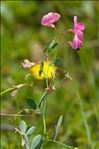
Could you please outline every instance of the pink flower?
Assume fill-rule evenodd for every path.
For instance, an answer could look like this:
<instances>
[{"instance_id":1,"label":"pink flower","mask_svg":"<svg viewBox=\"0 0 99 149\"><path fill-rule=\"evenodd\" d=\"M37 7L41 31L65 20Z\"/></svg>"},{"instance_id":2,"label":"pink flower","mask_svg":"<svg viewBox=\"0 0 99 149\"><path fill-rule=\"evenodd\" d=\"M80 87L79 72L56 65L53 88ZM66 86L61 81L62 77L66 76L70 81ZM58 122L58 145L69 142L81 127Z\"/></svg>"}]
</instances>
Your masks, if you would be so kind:
<instances>
[{"instance_id":1,"label":"pink flower","mask_svg":"<svg viewBox=\"0 0 99 149\"><path fill-rule=\"evenodd\" d=\"M84 31L85 27L83 23L78 23L77 16L74 16L74 30Z\"/></svg>"},{"instance_id":2,"label":"pink flower","mask_svg":"<svg viewBox=\"0 0 99 149\"><path fill-rule=\"evenodd\" d=\"M70 41L68 42L73 49L79 50L82 46L82 42L75 33L73 40L74 41Z\"/></svg>"},{"instance_id":3,"label":"pink flower","mask_svg":"<svg viewBox=\"0 0 99 149\"><path fill-rule=\"evenodd\" d=\"M69 41L70 46L74 49L78 49L82 47L83 41L83 32L85 28L84 23L79 23L77 19L77 16L74 16L74 25L73 29L69 29L68 32L70 32L74 33L73 41Z\"/></svg>"},{"instance_id":4,"label":"pink flower","mask_svg":"<svg viewBox=\"0 0 99 149\"><path fill-rule=\"evenodd\" d=\"M55 28L55 26L56 25L52 24L60 19L60 14L53 12L51 12L47 14L42 17L41 22L42 25L50 27Z\"/></svg>"},{"instance_id":5,"label":"pink flower","mask_svg":"<svg viewBox=\"0 0 99 149\"><path fill-rule=\"evenodd\" d=\"M73 33L77 35L80 40L83 41L83 32L79 30L75 30Z\"/></svg>"}]
</instances>

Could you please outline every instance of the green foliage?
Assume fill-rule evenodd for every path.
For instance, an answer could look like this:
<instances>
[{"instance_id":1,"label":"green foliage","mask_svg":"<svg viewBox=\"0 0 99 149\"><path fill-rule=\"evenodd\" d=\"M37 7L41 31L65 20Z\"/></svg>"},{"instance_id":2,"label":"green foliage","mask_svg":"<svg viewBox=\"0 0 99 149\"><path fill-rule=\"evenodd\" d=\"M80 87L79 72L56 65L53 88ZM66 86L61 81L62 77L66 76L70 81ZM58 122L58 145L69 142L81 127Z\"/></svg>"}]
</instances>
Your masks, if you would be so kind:
<instances>
[{"instance_id":1,"label":"green foliage","mask_svg":"<svg viewBox=\"0 0 99 149\"><path fill-rule=\"evenodd\" d=\"M23 133L25 133L27 128L26 122L25 121L21 121L20 124L20 131Z\"/></svg>"},{"instance_id":2,"label":"green foliage","mask_svg":"<svg viewBox=\"0 0 99 149\"><path fill-rule=\"evenodd\" d=\"M55 132L54 139L55 140L58 134L61 124L62 124L63 116L61 115L58 120L57 124L55 128Z\"/></svg>"},{"instance_id":3,"label":"green foliage","mask_svg":"<svg viewBox=\"0 0 99 149\"><path fill-rule=\"evenodd\" d=\"M29 140L27 135L25 134L23 134L23 137L25 142L29 147Z\"/></svg>"},{"instance_id":4,"label":"green foliage","mask_svg":"<svg viewBox=\"0 0 99 149\"><path fill-rule=\"evenodd\" d=\"M45 45L44 52L46 53L50 53L52 50L53 49L57 47L59 45L57 44L59 43L55 42L54 38L51 42L49 42Z\"/></svg>"},{"instance_id":5,"label":"green foliage","mask_svg":"<svg viewBox=\"0 0 99 149\"><path fill-rule=\"evenodd\" d=\"M53 61L55 62L53 62L56 67L61 67L63 63L63 62L62 58L57 58Z\"/></svg>"},{"instance_id":6,"label":"green foliage","mask_svg":"<svg viewBox=\"0 0 99 149\"><path fill-rule=\"evenodd\" d=\"M39 135L35 136L32 141L30 149L41 149L42 141L42 137L39 133Z\"/></svg>"},{"instance_id":7,"label":"green foliage","mask_svg":"<svg viewBox=\"0 0 99 149\"><path fill-rule=\"evenodd\" d=\"M41 105L46 97L47 96L47 92L45 91L41 97L39 102L38 107L39 109L41 106Z\"/></svg>"},{"instance_id":8,"label":"green foliage","mask_svg":"<svg viewBox=\"0 0 99 149\"><path fill-rule=\"evenodd\" d=\"M27 100L27 101L28 107L29 105L32 109L36 110L37 106L36 102L35 101L32 97L28 97Z\"/></svg>"},{"instance_id":9,"label":"green foliage","mask_svg":"<svg viewBox=\"0 0 99 149\"><path fill-rule=\"evenodd\" d=\"M47 99L46 121L49 132L49 136L53 137L50 131L54 126L57 116L60 112L64 116L64 120L61 127L60 132L58 136L59 141L64 142L69 145L78 146L79 149L90 149L89 143L86 134L85 124L84 124L77 93L78 91L83 103L83 110L86 117L87 123L89 127L91 138L91 146L95 149L99 149L99 142L98 140L99 136L98 132L99 122L99 117L98 113L99 105L99 43L99 24L98 26L99 10L98 1L51 1L42 1L41 3L38 1L2 1L1 4L1 92L15 85L26 82L27 83L31 83L29 79L25 80L25 75L28 73L20 67L23 60L29 58L32 62L35 58L35 62L42 60L42 52L44 45L47 43L44 50L45 54L49 54L53 57L59 57L63 59L62 65L65 68L66 72L70 72L70 74L66 73L66 77L73 79L66 79L62 81L59 79L64 77L60 71L60 77L56 79L55 86L56 84L56 91L51 94ZM27 86L19 90L16 96L12 97L9 93L3 95L1 101L1 114L4 116L1 116L1 149L9 148L16 149L21 149L21 145L20 141L19 134L14 133L13 127L17 126L21 120L25 120L28 126L35 122L37 125L37 133L36 135L34 130L32 129L36 126L32 126L30 129L31 134L26 136L30 139L41 132L42 130L42 121L40 118L39 114L32 114L32 112L23 112L18 116L6 116L2 114L16 114L22 109L27 108L26 101L27 97L33 97L32 102L30 102L29 107L36 111L37 107L33 98L39 103L39 96L40 98L45 87L45 81L40 81L32 80L34 84L32 89L27 87ZM65 34L67 28L73 28L73 15L77 15L80 21L85 23L84 40L83 46L80 50L76 52L71 49L67 43L66 39L67 37L71 40L72 38ZM58 37L55 31L46 27L40 25L40 21L41 17L45 14L53 10L61 14L61 20L55 24L57 28ZM44 145L44 149L61 149L66 148L54 143L48 142ZM22 130L26 134L28 130L26 129L24 124L21 124ZM55 65L59 67L60 65L60 60L56 60ZM41 98L40 106L46 95ZM38 44L41 50L37 50L36 44L37 46ZM32 142L30 140L29 144Z\"/></svg>"},{"instance_id":10,"label":"green foliage","mask_svg":"<svg viewBox=\"0 0 99 149\"><path fill-rule=\"evenodd\" d=\"M16 129L19 133L20 135L21 133L22 138L21 136L22 140L22 146L27 149L27 148L34 149L41 149L42 143L43 143L43 139L41 135L39 134L34 137L33 138L30 144L29 137L35 130L36 126L32 125L34 126L31 126L26 132L27 125L25 121L21 121L20 124L19 128L20 126L20 130Z\"/></svg>"},{"instance_id":11,"label":"green foliage","mask_svg":"<svg viewBox=\"0 0 99 149\"><path fill-rule=\"evenodd\" d=\"M39 76L41 76L43 72L44 64L44 62L42 60L40 64Z\"/></svg>"},{"instance_id":12,"label":"green foliage","mask_svg":"<svg viewBox=\"0 0 99 149\"><path fill-rule=\"evenodd\" d=\"M30 135L35 131L36 127L37 126L33 126L29 128L26 133L28 135Z\"/></svg>"}]
</instances>

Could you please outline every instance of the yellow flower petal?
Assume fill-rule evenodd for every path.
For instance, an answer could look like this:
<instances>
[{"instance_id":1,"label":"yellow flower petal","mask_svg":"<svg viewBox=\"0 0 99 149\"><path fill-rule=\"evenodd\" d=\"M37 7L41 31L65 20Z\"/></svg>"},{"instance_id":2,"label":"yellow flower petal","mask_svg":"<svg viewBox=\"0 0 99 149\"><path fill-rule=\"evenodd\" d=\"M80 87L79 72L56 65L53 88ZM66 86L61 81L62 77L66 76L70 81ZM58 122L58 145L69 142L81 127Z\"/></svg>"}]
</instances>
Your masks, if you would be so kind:
<instances>
[{"instance_id":1,"label":"yellow flower petal","mask_svg":"<svg viewBox=\"0 0 99 149\"><path fill-rule=\"evenodd\" d=\"M51 65L49 61L43 61L44 63L43 71L41 75L42 76L39 76L40 64L41 63L38 63L33 66L29 69L31 74L34 75L32 76L39 80L42 80L47 78L50 79L55 75L55 67L52 63Z\"/></svg>"}]
</instances>

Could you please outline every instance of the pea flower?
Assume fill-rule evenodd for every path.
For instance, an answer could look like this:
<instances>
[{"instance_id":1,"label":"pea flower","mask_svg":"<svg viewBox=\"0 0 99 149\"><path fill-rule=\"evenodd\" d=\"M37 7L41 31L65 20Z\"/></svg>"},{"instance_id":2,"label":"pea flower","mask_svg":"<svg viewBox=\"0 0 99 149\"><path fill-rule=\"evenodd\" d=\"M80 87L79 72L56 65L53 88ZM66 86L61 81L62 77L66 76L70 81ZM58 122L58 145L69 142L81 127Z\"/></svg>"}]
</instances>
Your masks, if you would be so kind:
<instances>
[{"instance_id":1,"label":"pea flower","mask_svg":"<svg viewBox=\"0 0 99 149\"><path fill-rule=\"evenodd\" d=\"M49 12L49 13L43 16L41 20L41 24L45 26L52 27L50 28L55 28L55 26L56 25L52 24L60 19L60 14L53 12Z\"/></svg>"},{"instance_id":2,"label":"pea flower","mask_svg":"<svg viewBox=\"0 0 99 149\"><path fill-rule=\"evenodd\" d=\"M74 34L73 41L70 41L68 42L72 48L77 50L82 47L83 41L83 32L85 28L84 23L80 22L79 24L77 17L78 16L74 16L74 25L73 29L69 29L68 32L72 32Z\"/></svg>"},{"instance_id":3,"label":"pea flower","mask_svg":"<svg viewBox=\"0 0 99 149\"><path fill-rule=\"evenodd\" d=\"M74 16L74 30L84 31L85 28L84 23L80 22L82 23L78 23L77 16Z\"/></svg>"},{"instance_id":4,"label":"pea flower","mask_svg":"<svg viewBox=\"0 0 99 149\"><path fill-rule=\"evenodd\" d=\"M44 63L43 72L40 76L39 74L40 68L40 63L39 62L37 63L31 62L27 59L25 59L21 64L23 68L28 70L29 74L31 74L34 78L38 80L43 80L47 78L50 79L54 78L52 77L55 76L56 68L54 64L50 64L52 63L49 61L44 60L43 63Z\"/></svg>"},{"instance_id":5,"label":"pea flower","mask_svg":"<svg viewBox=\"0 0 99 149\"><path fill-rule=\"evenodd\" d=\"M75 34L73 40L74 41L70 41L68 42L73 49L79 50L82 46L82 41L78 38L77 34Z\"/></svg>"}]
</instances>

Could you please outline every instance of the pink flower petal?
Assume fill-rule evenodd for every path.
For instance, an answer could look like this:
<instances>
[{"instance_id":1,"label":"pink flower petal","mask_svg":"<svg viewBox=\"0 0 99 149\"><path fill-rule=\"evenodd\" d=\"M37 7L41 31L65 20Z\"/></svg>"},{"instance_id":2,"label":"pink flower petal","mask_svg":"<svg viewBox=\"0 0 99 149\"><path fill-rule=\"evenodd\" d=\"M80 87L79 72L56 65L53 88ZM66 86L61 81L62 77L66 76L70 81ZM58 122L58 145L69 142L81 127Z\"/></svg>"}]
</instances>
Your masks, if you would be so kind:
<instances>
[{"instance_id":1,"label":"pink flower petal","mask_svg":"<svg viewBox=\"0 0 99 149\"><path fill-rule=\"evenodd\" d=\"M83 41L83 32L85 28L84 23L79 23L77 17L78 16L74 16L74 28L73 29L69 29L68 32L70 32L74 33L73 41L70 41L68 42L72 48L77 50L78 49L82 47Z\"/></svg>"},{"instance_id":2,"label":"pink flower petal","mask_svg":"<svg viewBox=\"0 0 99 149\"><path fill-rule=\"evenodd\" d=\"M55 27L53 23L59 20L60 18L60 14L52 12L49 13L43 16L41 20L41 24L45 26L52 27L52 28Z\"/></svg>"},{"instance_id":3,"label":"pink flower petal","mask_svg":"<svg viewBox=\"0 0 99 149\"><path fill-rule=\"evenodd\" d=\"M67 32L71 32L77 35L80 40L83 41L83 32L79 30L75 29L68 29Z\"/></svg>"},{"instance_id":4,"label":"pink flower petal","mask_svg":"<svg viewBox=\"0 0 99 149\"><path fill-rule=\"evenodd\" d=\"M75 25L75 29L82 31L84 31L85 27L83 23L79 23Z\"/></svg>"},{"instance_id":5,"label":"pink flower petal","mask_svg":"<svg viewBox=\"0 0 99 149\"><path fill-rule=\"evenodd\" d=\"M78 23L77 16L74 16L74 29L76 25Z\"/></svg>"},{"instance_id":6,"label":"pink flower petal","mask_svg":"<svg viewBox=\"0 0 99 149\"><path fill-rule=\"evenodd\" d=\"M77 16L74 16L74 29L81 30L79 31L84 31L85 28L84 23L80 22L82 23L78 23Z\"/></svg>"},{"instance_id":7,"label":"pink flower petal","mask_svg":"<svg viewBox=\"0 0 99 149\"><path fill-rule=\"evenodd\" d=\"M79 30L74 30L74 33L78 36L79 40L83 41L83 32Z\"/></svg>"},{"instance_id":8,"label":"pink flower petal","mask_svg":"<svg viewBox=\"0 0 99 149\"><path fill-rule=\"evenodd\" d=\"M74 49L78 49L82 47L82 41L80 40L79 39L77 35L75 33L73 40L74 41L69 41L70 46Z\"/></svg>"}]
</instances>

